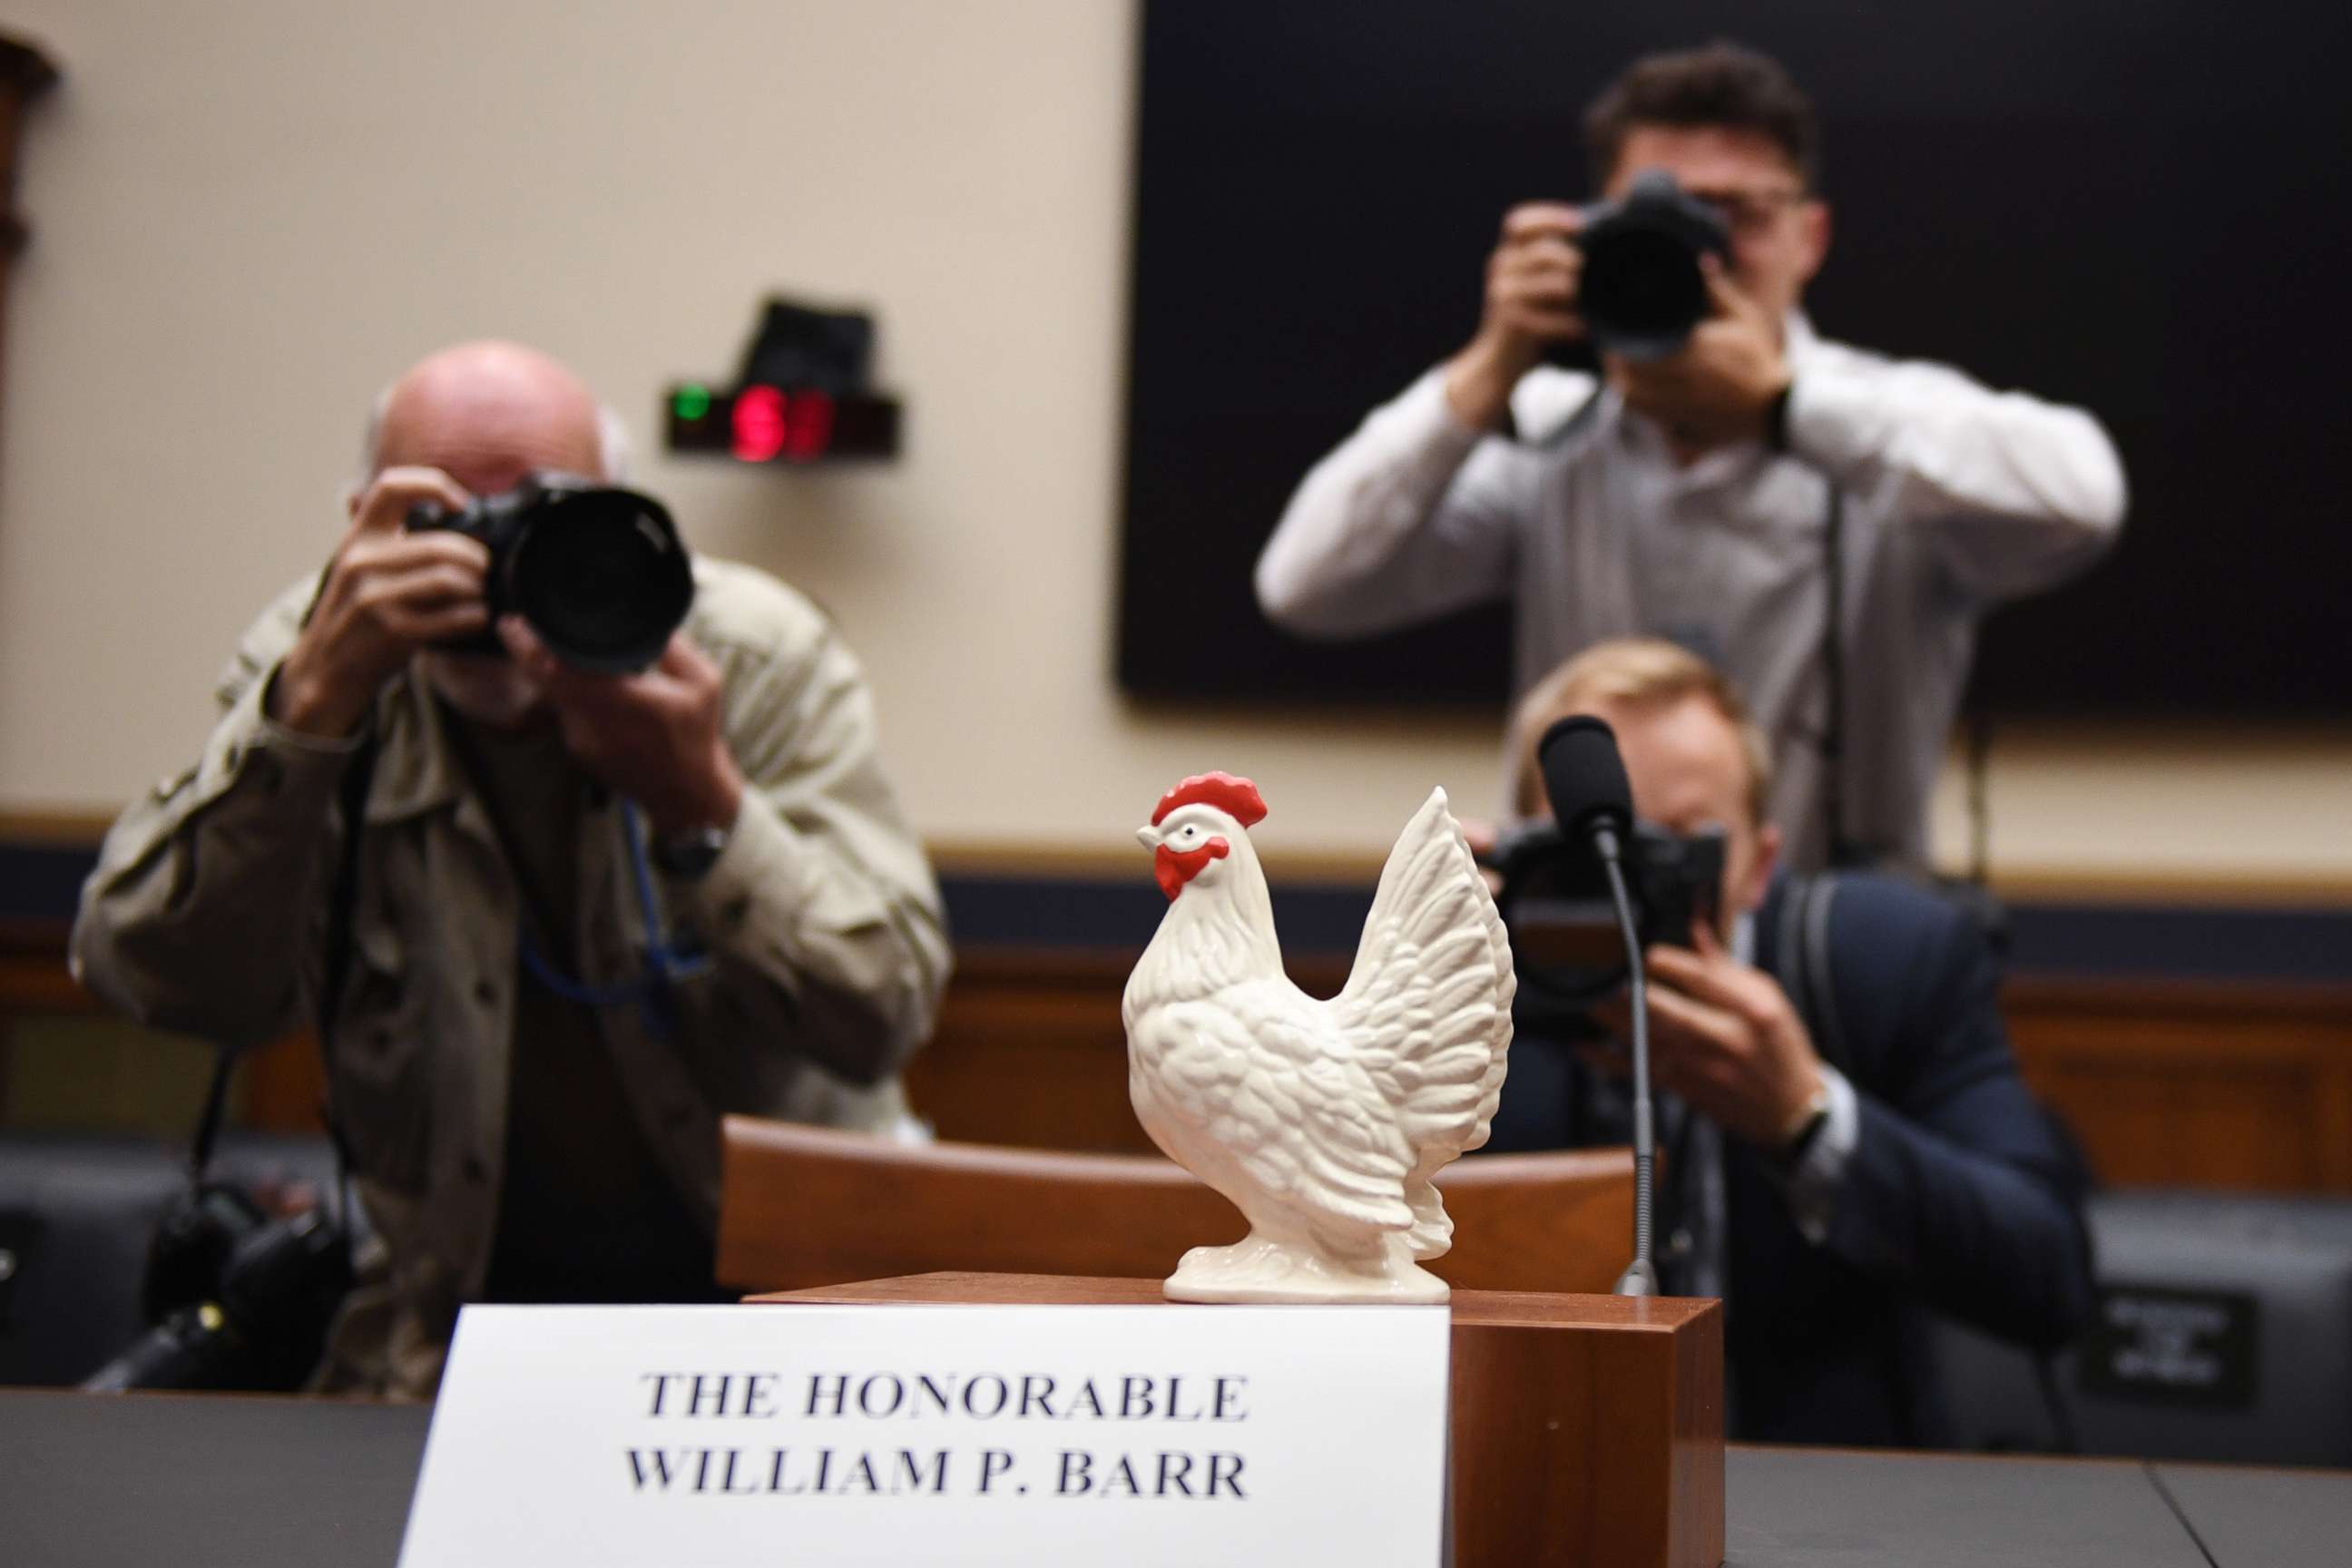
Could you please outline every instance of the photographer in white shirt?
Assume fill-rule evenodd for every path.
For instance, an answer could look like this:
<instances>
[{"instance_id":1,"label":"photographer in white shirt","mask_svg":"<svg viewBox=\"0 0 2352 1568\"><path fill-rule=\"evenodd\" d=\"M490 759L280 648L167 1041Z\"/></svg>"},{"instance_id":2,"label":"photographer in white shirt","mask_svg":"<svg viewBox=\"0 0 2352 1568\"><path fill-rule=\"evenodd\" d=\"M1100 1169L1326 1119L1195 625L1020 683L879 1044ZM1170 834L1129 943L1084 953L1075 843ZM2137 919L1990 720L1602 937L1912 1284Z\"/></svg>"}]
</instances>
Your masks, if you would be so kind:
<instances>
[{"instance_id":1,"label":"photographer in white shirt","mask_svg":"<svg viewBox=\"0 0 2352 1568\"><path fill-rule=\"evenodd\" d=\"M1676 353L1642 362L1603 350L1600 379L1542 363L1549 346L1580 340L1580 209L1542 201L1512 208L1487 266L1484 317L1469 344L1380 409L1305 478L1255 567L1256 595L1270 618L1299 635L1339 638L1387 630L1486 600L1510 599L1517 611L1515 692L1582 647L1614 636L1664 636L1719 665L1745 689L1774 747L1773 813L1793 865L1815 868L1832 858L1823 747L1845 737L1837 788L1841 847L1924 860L1927 804L1966 681L1979 619L1996 602L2045 589L2090 563L2120 531L2126 483L2112 443L2088 413L1987 388L1943 364L1894 360L1817 337L1799 306L1830 242L1830 210L1817 191L1811 106L1775 62L1722 43L1639 60L1591 106L1584 127L1599 187L1615 199L1645 170L1663 170L1723 217L1728 256L1706 258L1710 311ZM1830 714L1828 542L1838 518L1840 713Z\"/></svg>"}]
</instances>

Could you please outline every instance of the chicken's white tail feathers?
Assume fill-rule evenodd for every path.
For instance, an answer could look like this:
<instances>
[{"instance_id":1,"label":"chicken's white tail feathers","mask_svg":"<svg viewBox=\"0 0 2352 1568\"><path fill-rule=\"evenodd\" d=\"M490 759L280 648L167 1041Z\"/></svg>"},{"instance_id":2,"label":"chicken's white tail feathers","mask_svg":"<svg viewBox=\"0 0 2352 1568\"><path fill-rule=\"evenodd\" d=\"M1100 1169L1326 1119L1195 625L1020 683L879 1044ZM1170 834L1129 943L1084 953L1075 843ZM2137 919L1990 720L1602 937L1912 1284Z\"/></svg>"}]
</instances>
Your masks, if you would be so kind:
<instances>
[{"instance_id":1,"label":"chicken's white tail feathers","mask_svg":"<svg viewBox=\"0 0 2352 1568\"><path fill-rule=\"evenodd\" d=\"M1504 1079L1515 983L1507 932L1441 789L1437 789L1411 820L1387 860L1349 980L1331 1005L1355 1052L1391 1100L1414 1157L1406 1185L1415 1216L1415 1246L1423 1227L1419 1191L1442 1221L1444 1210L1427 1178L1459 1153L1486 1142Z\"/></svg>"}]
</instances>

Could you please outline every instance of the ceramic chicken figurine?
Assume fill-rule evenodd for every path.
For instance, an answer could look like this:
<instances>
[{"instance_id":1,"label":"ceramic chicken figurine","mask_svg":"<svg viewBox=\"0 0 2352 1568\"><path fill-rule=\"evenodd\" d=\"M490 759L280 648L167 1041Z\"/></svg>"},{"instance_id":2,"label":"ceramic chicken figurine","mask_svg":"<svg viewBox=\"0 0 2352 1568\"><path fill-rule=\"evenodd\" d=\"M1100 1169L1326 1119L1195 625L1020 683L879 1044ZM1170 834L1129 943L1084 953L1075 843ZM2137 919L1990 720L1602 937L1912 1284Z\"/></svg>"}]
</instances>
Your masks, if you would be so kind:
<instances>
[{"instance_id":1,"label":"ceramic chicken figurine","mask_svg":"<svg viewBox=\"0 0 2352 1568\"><path fill-rule=\"evenodd\" d=\"M1448 1250L1452 1226L1432 1179L1444 1164L1486 1141L1505 1075L1515 980L1507 933L1441 789L1432 793L1390 854L1346 988L1329 1002L1311 998L1285 977L1265 877L1246 831L1266 810L1250 781L1217 772L1185 780L1160 799L1150 826L1139 830L1171 906L1123 994L1133 1106L1160 1150L1235 1204L1252 1228L1238 1245L1192 1248L1164 1288L1169 1299L1193 1301L1445 1301L1449 1288L1419 1264Z\"/></svg>"}]
</instances>

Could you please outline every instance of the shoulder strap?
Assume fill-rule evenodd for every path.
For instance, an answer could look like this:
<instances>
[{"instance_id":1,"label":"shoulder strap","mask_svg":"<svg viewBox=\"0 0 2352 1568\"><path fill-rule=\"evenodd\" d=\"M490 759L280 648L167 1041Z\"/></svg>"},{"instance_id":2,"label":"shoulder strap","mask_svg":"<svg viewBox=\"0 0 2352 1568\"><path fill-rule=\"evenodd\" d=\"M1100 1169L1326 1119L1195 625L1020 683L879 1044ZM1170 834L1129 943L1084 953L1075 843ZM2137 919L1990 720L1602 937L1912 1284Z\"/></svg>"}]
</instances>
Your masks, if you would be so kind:
<instances>
[{"instance_id":1,"label":"shoulder strap","mask_svg":"<svg viewBox=\"0 0 2352 1568\"><path fill-rule=\"evenodd\" d=\"M337 871L330 894L317 1031L323 1056L327 1049L350 968L355 908L358 898L367 801L377 758L377 743L372 730L346 768L339 791L342 816L342 837Z\"/></svg>"},{"instance_id":2,"label":"shoulder strap","mask_svg":"<svg viewBox=\"0 0 2352 1568\"><path fill-rule=\"evenodd\" d=\"M1598 417L1607 386L1606 382L1596 376L1592 389L1569 417L1545 435L1524 443L1539 450L1554 448L1580 437L1592 426ZM1516 419L1509 412L1507 405L1506 416L1516 435Z\"/></svg>"},{"instance_id":3,"label":"shoulder strap","mask_svg":"<svg viewBox=\"0 0 2352 1568\"><path fill-rule=\"evenodd\" d=\"M1790 878L1785 885L1777 929L1775 969L1792 997L1822 1058L1843 1072L1846 1070L1847 1054L1832 972L1830 920L1839 879L1832 873Z\"/></svg>"},{"instance_id":4,"label":"shoulder strap","mask_svg":"<svg viewBox=\"0 0 2352 1568\"><path fill-rule=\"evenodd\" d=\"M356 900L365 804L371 786L379 747L372 711L361 744L347 764L339 787L343 829L337 876L331 889L320 1000L315 1032L320 1047L323 1082L331 1084L331 1031L347 977L352 942L352 907ZM220 1049L191 1149L191 1178L199 1184L205 1181L224 1115L226 1091L236 1066L236 1053ZM338 1160L334 1197L338 1226L344 1225L344 1194L350 1169L348 1146L329 1103L321 1103L321 1116ZM331 555L324 565L298 625L308 627L336 563Z\"/></svg>"},{"instance_id":5,"label":"shoulder strap","mask_svg":"<svg viewBox=\"0 0 2352 1568\"><path fill-rule=\"evenodd\" d=\"M338 791L342 815L342 833L336 875L331 889L321 986L315 1032L320 1047L324 1080L331 1085L331 1032L348 975L352 942L353 911L357 898L365 805L377 757L377 742L372 729L347 765ZM226 1093L238 1055L224 1047L217 1052L215 1066L191 1147L190 1174L199 1185L205 1180L225 1113ZM321 1104L321 1115L337 1156L336 1215L341 1224L342 1194L350 1169L349 1149L330 1104Z\"/></svg>"},{"instance_id":6,"label":"shoulder strap","mask_svg":"<svg viewBox=\"0 0 2352 1568\"><path fill-rule=\"evenodd\" d=\"M350 1149L332 1102L332 1032L350 971L355 907L358 900L365 826L365 807L378 755L378 743L373 726L345 771L340 789L343 825L341 856L330 899L319 1012L315 1031L320 1053L322 1096L320 1115L336 1154L335 1220L349 1247L348 1190L352 1166Z\"/></svg>"}]
</instances>

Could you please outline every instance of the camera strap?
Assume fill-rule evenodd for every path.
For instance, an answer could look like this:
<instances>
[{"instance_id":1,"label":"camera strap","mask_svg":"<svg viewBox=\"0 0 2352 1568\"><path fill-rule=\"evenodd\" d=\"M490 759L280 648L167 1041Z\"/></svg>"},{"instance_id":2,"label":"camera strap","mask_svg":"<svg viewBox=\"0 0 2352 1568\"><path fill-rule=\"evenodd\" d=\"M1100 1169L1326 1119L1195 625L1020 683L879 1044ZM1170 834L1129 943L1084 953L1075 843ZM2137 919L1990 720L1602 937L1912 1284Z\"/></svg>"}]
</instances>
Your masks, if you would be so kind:
<instances>
[{"instance_id":1,"label":"camera strap","mask_svg":"<svg viewBox=\"0 0 2352 1568\"><path fill-rule=\"evenodd\" d=\"M1603 407L1608 384L1596 374L1592 388L1566 418L1543 434L1531 438L1521 436L1514 411L1506 404L1503 414L1504 434L1538 451L1556 448L1581 437L1594 426Z\"/></svg>"},{"instance_id":2,"label":"camera strap","mask_svg":"<svg viewBox=\"0 0 2352 1568\"><path fill-rule=\"evenodd\" d=\"M1789 877L1784 884L1778 921L1775 971L1784 988L1789 990L1822 1058L1841 1073L1847 1071L1847 1052L1831 961L1830 918L1839 879L1832 873Z\"/></svg>"},{"instance_id":3,"label":"camera strap","mask_svg":"<svg viewBox=\"0 0 2352 1568\"><path fill-rule=\"evenodd\" d=\"M335 1220L349 1246L347 1192L352 1168L350 1150L332 1103L332 1033L350 971L365 830L365 809L380 750L373 722L340 783L342 831L341 856L329 902L317 1033L325 1087L320 1113L336 1154Z\"/></svg>"},{"instance_id":4,"label":"camera strap","mask_svg":"<svg viewBox=\"0 0 2352 1568\"><path fill-rule=\"evenodd\" d=\"M366 803L379 749L372 726L346 766L338 789L342 824L336 876L330 891L320 999L315 1029L325 1082L331 1086L331 1035L350 966ZM225 1115L226 1093L237 1062L237 1053L220 1047L192 1144L189 1165L192 1184L201 1187L205 1182ZM340 1232L348 1239L346 1193L352 1165L347 1144L329 1100L320 1105L320 1116L336 1155L332 1218Z\"/></svg>"},{"instance_id":5,"label":"camera strap","mask_svg":"<svg viewBox=\"0 0 2352 1568\"><path fill-rule=\"evenodd\" d=\"M1824 717L1815 742L1822 767L1821 797L1828 866L1849 867L1868 864L1873 858L1866 847L1849 837L1845 796L1845 721L1847 703L1844 637L1845 507L1842 485L1817 468L1827 488L1822 530L1824 613L1820 657L1824 689ZM1567 418L1545 434L1523 443L1538 450L1556 449L1581 437L1594 426L1605 405L1606 383L1598 381ZM1791 457L1783 436L1767 445L1774 455ZM1507 408L1507 428L1516 436L1517 427ZM1979 763L1972 779L1981 780Z\"/></svg>"},{"instance_id":6,"label":"camera strap","mask_svg":"<svg viewBox=\"0 0 2352 1568\"><path fill-rule=\"evenodd\" d=\"M1823 530L1825 612L1821 659L1824 686L1824 718L1818 748L1822 771L1821 790L1829 868L1866 868L1888 858L1882 851L1849 837L1845 793L1846 669L1844 653L1844 508L1842 486L1824 474L1829 490ZM1968 881L1980 891L1988 888L1990 872L1989 766L1993 723L1979 682L1970 681L1959 717L1965 739L1965 774L1969 847Z\"/></svg>"},{"instance_id":7,"label":"camera strap","mask_svg":"<svg viewBox=\"0 0 2352 1568\"><path fill-rule=\"evenodd\" d=\"M525 851L474 737L459 716L443 710L443 724L517 884L526 918L518 940L520 960L534 979L560 998L593 1009L634 1005L648 1034L665 1041L677 1034L672 986L709 968L708 955L675 947L646 862L644 830L634 805L623 799L619 812L619 830L629 863L646 933L639 976L618 984L596 985L570 974L551 951L562 952L567 926Z\"/></svg>"},{"instance_id":8,"label":"camera strap","mask_svg":"<svg viewBox=\"0 0 2352 1568\"><path fill-rule=\"evenodd\" d=\"M1869 857L1847 834L1844 778L1846 691L1843 626L1844 581L1844 509L1843 487L1824 473L1828 494L1823 523L1824 618L1821 660L1824 689L1824 715L1819 741L1822 805L1826 828L1827 864L1833 868L1864 864Z\"/></svg>"},{"instance_id":9,"label":"camera strap","mask_svg":"<svg viewBox=\"0 0 2352 1568\"><path fill-rule=\"evenodd\" d=\"M192 1184L204 1184L225 1115L226 1093L236 1068L236 1053L218 1047L214 1070L191 1143L189 1170ZM373 737L372 728L349 766L344 778L346 824L358 820L349 806L352 773L362 773L356 787L362 802L373 763ZM341 978L337 972L335 923L337 912L330 907L326 987L331 992L340 989ZM322 568L299 625L308 627L334 567L336 558L331 556ZM336 1135L339 1161L341 1154L341 1140ZM347 863L355 874L355 858L347 858ZM321 1016L331 1016L331 1001Z\"/></svg>"}]
</instances>

